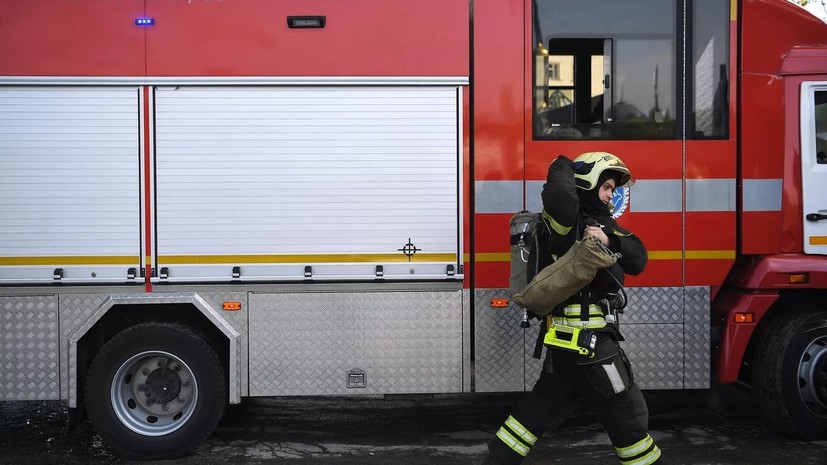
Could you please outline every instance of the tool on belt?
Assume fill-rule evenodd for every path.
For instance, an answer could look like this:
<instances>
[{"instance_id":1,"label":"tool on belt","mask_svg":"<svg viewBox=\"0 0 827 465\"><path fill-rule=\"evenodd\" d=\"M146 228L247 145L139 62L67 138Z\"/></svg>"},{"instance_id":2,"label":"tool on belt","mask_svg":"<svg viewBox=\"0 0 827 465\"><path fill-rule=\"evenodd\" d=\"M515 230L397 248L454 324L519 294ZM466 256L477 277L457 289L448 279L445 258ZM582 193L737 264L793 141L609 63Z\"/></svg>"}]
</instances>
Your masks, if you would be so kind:
<instances>
[{"instance_id":1,"label":"tool on belt","mask_svg":"<svg viewBox=\"0 0 827 465\"><path fill-rule=\"evenodd\" d=\"M556 325L552 323L545 335L544 340L545 345L553 347L577 352L582 355L593 356L595 347L597 342L597 336L594 331L583 328L574 327L570 326Z\"/></svg>"},{"instance_id":2,"label":"tool on belt","mask_svg":"<svg viewBox=\"0 0 827 465\"><path fill-rule=\"evenodd\" d=\"M543 345L577 352L581 355L593 357L597 341L596 329L600 329L610 325L617 325L617 315L623 312L626 300L625 292L621 285L619 294L613 294L608 298L601 299L597 304L588 304L590 293L588 287L580 292L581 301L579 305L579 321L572 321L569 310L571 306L565 308L563 317L547 316L546 321L547 331L543 339ZM561 320L563 324L554 321Z\"/></svg>"}]
</instances>

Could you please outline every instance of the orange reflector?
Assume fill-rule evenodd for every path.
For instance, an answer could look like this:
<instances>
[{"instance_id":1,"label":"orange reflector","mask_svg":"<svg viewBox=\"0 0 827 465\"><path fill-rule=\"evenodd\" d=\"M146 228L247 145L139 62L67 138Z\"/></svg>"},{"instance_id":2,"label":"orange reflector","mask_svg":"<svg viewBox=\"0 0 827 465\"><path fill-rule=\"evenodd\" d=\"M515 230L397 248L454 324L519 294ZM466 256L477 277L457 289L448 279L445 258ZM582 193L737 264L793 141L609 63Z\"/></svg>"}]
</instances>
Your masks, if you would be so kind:
<instances>
[{"instance_id":1,"label":"orange reflector","mask_svg":"<svg viewBox=\"0 0 827 465\"><path fill-rule=\"evenodd\" d=\"M734 314L734 322L737 323L753 323L754 319L754 314L752 313L740 313L740 312Z\"/></svg>"},{"instance_id":2,"label":"orange reflector","mask_svg":"<svg viewBox=\"0 0 827 465\"><path fill-rule=\"evenodd\" d=\"M500 308L508 307L509 303L508 299L498 299L494 298L496 299L491 299L490 303L491 307Z\"/></svg>"},{"instance_id":3,"label":"orange reflector","mask_svg":"<svg viewBox=\"0 0 827 465\"><path fill-rule=\"evenodd\" d=\"M807 273L802 273L800 274L790 274L789 277L789 283L792 284L805 284L809 283L809 274Z\"/></svg>"},{"instance_id":4,"label":"orange reflector","mask_svg":"<svg viewBox=\"0 0 827 465\"><path fill-rule=\"evenodd\" d=\"M241 308L241 302L233 301L229 301L231 302L224 302L223 305L223 310L228 311L239 311Z\"/></svg>"}]
</instances>

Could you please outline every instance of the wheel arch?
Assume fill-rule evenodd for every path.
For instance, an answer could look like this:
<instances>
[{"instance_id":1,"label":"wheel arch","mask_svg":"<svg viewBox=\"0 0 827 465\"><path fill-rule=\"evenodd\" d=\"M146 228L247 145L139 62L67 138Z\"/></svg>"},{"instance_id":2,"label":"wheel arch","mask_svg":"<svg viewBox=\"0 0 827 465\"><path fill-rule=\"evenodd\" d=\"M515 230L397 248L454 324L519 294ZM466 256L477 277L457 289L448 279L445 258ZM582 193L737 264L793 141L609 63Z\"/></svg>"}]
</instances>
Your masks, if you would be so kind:
<instances>
[{"instance_id":1,"label":"wheel arch","mask_svg":"<svg viewBox=\"0 0 827 465\"><path fill-rule=\"evenodd\" d=\"M787 317L794 313L806 311L812 312L821 311L827 311L827 289L803 289L797 290L787 289L779 292L778 297L759 321L748 343L744 356L744 361L750 361L748 366L742 364L739 379L747 383L752 384L750 367L754 365L754 356L764 336L766 330L776 319Z\"/></svg>"},{"instance_id":2,"label":"wheel arch","mask_svg":"<svg viewBox=\"0 0 827 465\"><path fill-rule=\"evenodd\" d=\"M786 292L774 306L755 335L750 348L749 379L764 417L771 426L788 435L808 440L827 438L827 370L827 309L824 304L825 290L807 290L802 292Z\"/></svg>"},{"instance_id":3,"label":"wheel arch","mask_svg":"<svg viewBox=\"0 0 827 465\"><path fill-rule=\"evenodd\" d=\"M197 293L183 293L172 295L155 294L139 295L122 295L112 294L90 315L70 332L68 339L68 407L75 408L82 404L83 390L78 387L83 385L86 372L98 350L111 338L125 329L149 321L173 322L186 325L201 333L215 349L224 367L228 382L229 403L235 404L240 402L241 390L241 377L239 371L240 335L221 315L218 311Z\"/></svg>"}]
</instances>

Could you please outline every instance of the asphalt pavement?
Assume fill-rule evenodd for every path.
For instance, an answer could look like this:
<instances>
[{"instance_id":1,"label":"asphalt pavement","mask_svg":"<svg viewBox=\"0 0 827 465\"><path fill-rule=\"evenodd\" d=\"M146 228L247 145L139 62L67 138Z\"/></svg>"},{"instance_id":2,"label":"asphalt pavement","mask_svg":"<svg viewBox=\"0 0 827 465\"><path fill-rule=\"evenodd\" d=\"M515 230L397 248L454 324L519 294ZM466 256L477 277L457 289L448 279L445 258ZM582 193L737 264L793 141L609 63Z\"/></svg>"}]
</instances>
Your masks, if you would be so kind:
<instances>
[{"instance_id":1,"label":"asphalt pavement","mask_svg":"<svg viewBox=\"0 0 827 465\"><path fill-rule=\"evenodd\" d=\"M245 399L241 405L231 406L215 433L191 453L179 459L150 462L131 461L117 456L96 436L87 420L67 432L66 406L59 402L0 402L0 464L137 464L142 463L200 465L223 464L262 464L443 465L478 464L486 453L485 445L522 395L521 393L329 398L306 397ZM713 391L645 391L650 411L650 432L672 464L698 465L703 464L827 464L827 440L809 442L787 437L765 425L749 392L725 387L715 395ZM524 465L567 464L616 464L607 435L589 412L578 408L574 415L537 443Z\"/></svg>"}]
</instances>

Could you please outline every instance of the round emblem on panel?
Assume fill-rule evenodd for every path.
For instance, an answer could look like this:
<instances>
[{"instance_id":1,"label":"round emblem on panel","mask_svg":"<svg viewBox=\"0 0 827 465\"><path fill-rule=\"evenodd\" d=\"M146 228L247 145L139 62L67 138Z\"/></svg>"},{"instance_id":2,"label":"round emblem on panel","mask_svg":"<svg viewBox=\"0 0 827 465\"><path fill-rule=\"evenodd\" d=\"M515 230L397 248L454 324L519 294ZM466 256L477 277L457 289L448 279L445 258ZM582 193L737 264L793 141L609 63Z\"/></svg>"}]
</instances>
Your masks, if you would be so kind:
<instances>
[{"instance_id":1,"label":"round emblem on panel","mask_svg":"<svg viewBox=\"0 0 827 465\"><path fill-rule=\"evenodd\" d=\"M628 206L629 200L629 187L617 187L615 191L611 201L610 211L612 218L617 219L624 213Z\"/></svg>"}]
</instances>

